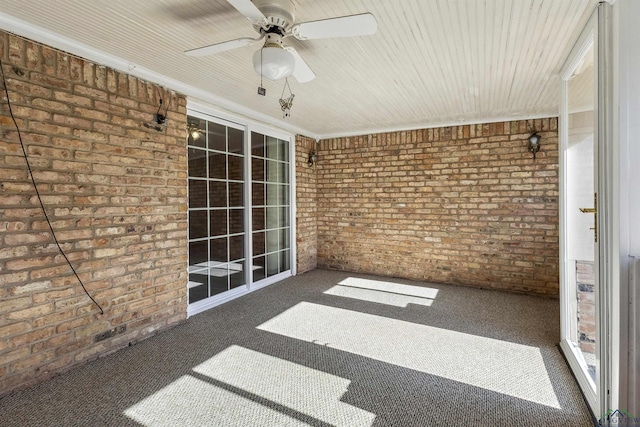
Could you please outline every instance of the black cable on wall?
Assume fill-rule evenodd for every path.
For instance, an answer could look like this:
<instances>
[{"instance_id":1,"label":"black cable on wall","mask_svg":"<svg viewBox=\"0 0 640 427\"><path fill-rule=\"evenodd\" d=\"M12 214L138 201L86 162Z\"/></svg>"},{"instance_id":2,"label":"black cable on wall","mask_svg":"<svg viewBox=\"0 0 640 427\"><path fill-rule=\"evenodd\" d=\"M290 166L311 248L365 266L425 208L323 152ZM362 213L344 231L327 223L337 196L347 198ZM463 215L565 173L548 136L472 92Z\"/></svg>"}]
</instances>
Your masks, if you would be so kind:
<instances>
[{"instance_id":1,"label":"black cable on wall","mask_svg":"<svg viewBox=\"0 0 640 427\"><path fill-rule=\"evenodd\" d=\"M100 310L101 314L104 314L104 311L100 305L89 293L81 279L62 248L57 238L54 230L45 208L34 177L25 146L23 142L20 130L12 110L10 99L3 67L2 61L0 58L0 70L4 91L6 96L8 109L12 120L17 132L19 141L22 149L24 159L25 159L31 181L35 190L36 195L52 236L61 254L64 258L74 274L84 291L91 300Z\"/></svg>"}]
</instances>

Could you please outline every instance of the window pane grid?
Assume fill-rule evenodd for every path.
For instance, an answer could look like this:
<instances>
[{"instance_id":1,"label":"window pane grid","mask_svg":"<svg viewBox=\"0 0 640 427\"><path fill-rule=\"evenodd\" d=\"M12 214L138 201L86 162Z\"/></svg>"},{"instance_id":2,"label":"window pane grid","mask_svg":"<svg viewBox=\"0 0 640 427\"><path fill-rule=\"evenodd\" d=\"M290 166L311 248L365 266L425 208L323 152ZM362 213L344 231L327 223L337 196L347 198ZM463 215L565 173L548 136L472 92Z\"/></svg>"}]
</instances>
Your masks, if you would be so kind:
<instances>
[{"instance_id":1,"label":"window pane grid","mask_svg":"<svg viewBox=\"0 0 640 427\"><path fill-rule=\"evenodd\" d=\"M191 134L188 139L190 196L189 213L189 303L194 302L245 284L246 259L245 255L243 215L244 209L244 131L196 118L188 117L189 124L203 130L200 138L194 139Z\"/></svg>"},{"instance_id":2,"label":"window pane grid","mask_svg":"<svg viewBox=\"0 0 640 427\"><path fill-rule=\"evenodd\" d=\"M289 221L290 197L288 149L287 141L255 133L251 134L252 147L252 157L251 176L252 200L253 252L252 260L259 269L254 272L254 279L266 278L290 269L290 226Z\"/></svg>"}]
</instances>

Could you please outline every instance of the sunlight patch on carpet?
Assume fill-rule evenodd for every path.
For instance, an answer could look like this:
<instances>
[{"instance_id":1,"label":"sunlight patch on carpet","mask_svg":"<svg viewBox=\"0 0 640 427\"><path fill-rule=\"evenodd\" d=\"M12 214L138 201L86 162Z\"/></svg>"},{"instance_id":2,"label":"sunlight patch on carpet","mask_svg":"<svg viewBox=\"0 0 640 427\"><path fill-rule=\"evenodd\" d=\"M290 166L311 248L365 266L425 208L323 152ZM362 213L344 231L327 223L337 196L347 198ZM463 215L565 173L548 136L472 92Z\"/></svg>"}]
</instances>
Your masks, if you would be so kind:
<instances>
[{"instance_id":1,"label":"sunlight patch on carpet","mask_svg":"<svg viewBox=\"0 0 640 427\"><path fill-rule=\"evenodd\" d=\"M333 425L358 426L371 426L375 418L374 414L340 401L343 394L347 392L351 381L340 377L275 357L234 345L194 368L194 371L244 390Z\"/></svg>"},{"instance_id":2,"label":"sunlight patch on carpet","mask_svg":"<svg viewBox=\"0 0 640 427\"><path fill-rule=\"evenodd\" d=\"M471 385L555 408L561 408L547 373L542 355L538 348L374 315L305 302L301 302L257 327L262 330L325 346Z\"/></svg>"},{"instance_id":3,"label":"sunlight patch on carpet","mask_svg":"<svg viewBox=\"0 0 640 427\"><path fill-rule=\"evenodd\" d=\"M401 307L407 307L408 304L414 304L426 306L431 306L438 293L437 289L407 285L390 282L380 281L368 279L348 277L323 293L325 294Z\"/></svg>"},{"instance_id":4,"label":"sunlight patch on carpet","mask_svg":"<svg viewBox=\"0 0 640 427\"><path fill-rule=\"evenodd\" d=\"M219 387L188 375L178 379L171 384L129 408L124 412L126 416L145 426L152 427L203 426L247 427L247 420L259 423L254 425L308 426L308 424Z\"/></svg>"},{"instance_id":5,"label":"sunlight patch on carpet","mask_svg":"<svg viewBox=\"0 0 640 427\"><path fill-rule=\"evenodd\" d=\"M225 426L270 425L279 426L306 426L310 423L350 427L371 427L376 415L341 401L349 386L350 380L238 346L233 345L192 369L194 373L210 378L211 382L187 374L126 410L125 415L146 426L186 426L190 425Z\"/></svg>"}]
</instances>

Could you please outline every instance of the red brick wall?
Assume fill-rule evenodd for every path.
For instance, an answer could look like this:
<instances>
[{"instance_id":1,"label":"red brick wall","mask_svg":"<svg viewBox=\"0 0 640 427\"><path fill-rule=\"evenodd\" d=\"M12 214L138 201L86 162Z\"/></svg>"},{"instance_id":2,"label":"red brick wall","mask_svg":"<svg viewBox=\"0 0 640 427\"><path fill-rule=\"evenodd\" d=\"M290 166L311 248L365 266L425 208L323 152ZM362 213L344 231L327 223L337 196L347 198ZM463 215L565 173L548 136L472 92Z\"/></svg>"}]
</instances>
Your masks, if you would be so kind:
<instances>
[{"instance_id":1,"label":"red brick wall","mask_svg":"<svg viewBox=\"0 0 640 427\"><path fill-rule=\"evenodd\" d=\"M62 246L89 291L104 309L104 314L90 301L55 246L36 198L6 102L0 104L0 395L141 339L186 318L187 197L186 174L186 100L182 97L135 78L40 45L0 32L0 56L3 62L10 98L46 209ZM158 88L169 103L167 129L160 132L143 127L143 123L151 119L158 107ZM113 337L98 341L98 335L111 331L118 332Z\"/></svg>"},{"instance_id":2,"label":"red brick wall","mask_svg":"<svg viewBox=\"0 0 640 427\"><path fill-rule=\"evenodd\" d=\"M297 270L298 274L315 269L317 265L317 189L316 168L308 165L309 153L317 148L315 139L301 136L296 136L296 143L295 165L296 171L296 222Z\"/></svg>"},{"instance_id":3,"label":"red brick wall","mask_svg":"<svg viewBox=\"0 0 640 427\"><path fill-rule=\"evenodd\" d=\"M317 212L318 266L326 268L364 272L438 282L553 296L558 296L558 171L557 118L530 121L542 136L542 148L535 161L527 150L527 138L531 132L524 121L458 126L333 139L320 141L317 171Z\"/></svg>"}]
</instances>

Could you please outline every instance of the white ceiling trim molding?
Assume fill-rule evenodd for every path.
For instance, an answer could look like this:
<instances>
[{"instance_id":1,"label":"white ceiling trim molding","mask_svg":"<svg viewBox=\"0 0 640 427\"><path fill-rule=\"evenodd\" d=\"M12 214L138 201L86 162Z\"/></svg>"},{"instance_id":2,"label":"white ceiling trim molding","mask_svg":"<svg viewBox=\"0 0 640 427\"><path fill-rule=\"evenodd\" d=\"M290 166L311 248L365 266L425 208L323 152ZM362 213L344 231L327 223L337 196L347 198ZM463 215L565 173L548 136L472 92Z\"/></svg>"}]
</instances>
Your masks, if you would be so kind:
<instances>
[{"instance_id":1,"label":"white ceiling trim molding","mask_svg":"<svg viewBox=\"0 0 640 427\"><path fill-rule=\"evenodd\" d=\"M559 112L551 112L532 115L501 117L488 117L471 121L464 121L435 123L425 123L400 127L378 128L372 128L367 130L351 132L318 135L317 139L321 140L346 137L363 136L377 134L398 132L425 129L431 129L456 126L473 125L526 120L546 119L547 118L558 117Z\"/></svg>"},{"instance_id":2,"label":"white ceiling trim molding","mask_svg":"<svg viewBox=\"0 0 640 427\"><path fill-rule=\"evenodd\" d=\"M247 119L263 123L285 131L312 137L317 137L312 132L292 125L284 121L275 119L265 114L227 100L208 92L137 65L118 57L95 49L89 46L34 25L4 13L0 12L0 29L14 34L49 46L90 61L165 87L210 105L214 109L223 114L235 116L235 121Z\"/></svg>"}]
</instances>

